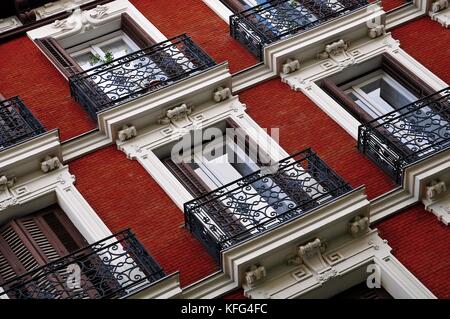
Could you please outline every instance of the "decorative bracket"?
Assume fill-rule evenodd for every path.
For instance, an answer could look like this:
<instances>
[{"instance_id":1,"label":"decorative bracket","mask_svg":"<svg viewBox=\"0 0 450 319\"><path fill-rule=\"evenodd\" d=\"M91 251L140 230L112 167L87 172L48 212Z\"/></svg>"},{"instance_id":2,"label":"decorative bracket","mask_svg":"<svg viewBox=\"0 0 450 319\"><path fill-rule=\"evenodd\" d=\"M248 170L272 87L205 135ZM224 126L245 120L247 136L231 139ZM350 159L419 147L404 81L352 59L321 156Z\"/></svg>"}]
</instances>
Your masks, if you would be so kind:
<instances>
[{"instance_id":1,"label":"decorative bracket","mask_svg":"<svg viewBox=\"0 0 450 319\"><path fill-rule=\"evenodd\" d=\"M450 195L447 191L447 186L444 181L436 180L432 180L426 187L426 191L425 196L422 201L426 210L436 215L441 222L448 226L450 223Z\"/></svg>"},{"instance_id":2,"label":"decorative bracket","mask_svg":"<svg viewBox=\"0 0 450 319\"><path fill-rule=\"evenodd\" d=\"M346 42L342 39L341 39L337 41L332 43L325 46L325 50L317 55L318 60L319 59L325 59L330 57L331 56L335 56L345 52L348 48L349 46L347 42Z\"/></svg>"},{"instance_id":3,"label":"decorative bracket","mask_svg":"<svg viewBox=\"0 0 450 319\"><path fill-rule=\"evenodd\" d=\"M299 60L295 59L287 59L286 63L282 65L282 71L284 74L288 74L300 69L300 64Z\"/></svg>"},{"instance_id":4,"label":"decorative bracket","mask_svg":"<svg viewBox=\"0 0 450 319\"><path fill-rule=\"evenodd\" d=\"M255 264L250 267L245 273L245 280L246 284L250 287L254 287L256 283L260 282L263 278L264 279L267 275L265 267L259 264Z\"/></svg>"},{"instance_id":5,"label":"decorative bracket","mask_svg":"<svg viewBox=\"0 0 450 319\"><path fill-rule=\"evenodd\" d=\"M0 176L0 192L4 192L6 191L13 186L16 180L16 178L11 178L9 179L5 176Z\"/></svg>"},{"instance_id":6,"label":"decorative bracket","mask_svg":"<svg viewBox=\"0 0 450 319\"><path fill-rule=\"evenodd\" d=\"M231 97L232 96L231 91L228 87L219 87L214 91L213 96L213 98L215 102L220 102L225 100Z\"/></svg>"},{"instance_id":7,"label":"decorative bracket","mask_svg":"<svg viewBox=\"0 0 450 319\"><path fill-rule=\"evenodd\" d=\"M322 244L320 239L316 238L316 239L302 246L299 246L297 251L299 256L302 260L305 265L317 272L320 272L330 267L325 261L322 254L326 249L325 245Z\"/></svg>"},{"instance_id":8,"label":"decorative bracket","mask_svg":"<svg viewBox=\"0 0 450 319\"><path fill-rule=\"evenodd\" d=\"M118 133L118 139L122 142L130 139L137 136L137 131L135 127L136 126L128 125L124 125L120 131Z\"/></svg>"},{"instance_id":9,"label":"decorative bracket","mask_svg":"<svg viewBox=\"0 0 450 319\"><path fill-rule=\"evenodd\" d=\"M166 111L166 116L158 121L161 124L168 124L172 121L175 120L179 120L185 118L192 113L192 107L188 106L184 103L179 106L173 108Z\"/></svg>"},{"instance_id":10,"label":"decorative bracket","mask_svg":"<svg viewBox=\"0 0 450 319\"><path fill-rule=\"evenodd\" d=\"M368 33L369 37L373 39L385 34L385 26L383 25L378 25L378 26L371 28L370 28Z\"/></svg>"},{"instance_id":11,"label":"decorative bracket","mask_svg":"<svg viewBox=\"0 0 450 319\"><path fill-rule=\"evenodd\" d=\"M351 235L356 238L357 237L366 232L366 231L369 227L370 221L369 223L369 218L365 216L363 216L365 217L357 216L348 224L348 229Z\"/></svg>"},{"instance_id":12,"label":"decorative bracket","mask_svg":"<svg viewBox=\"0 0 450 319\"><path fill-rule=\"evenodd\" d=\"M42 162L41 163L41 171L45 173L52 171L60 167L61 165L60 161L59 161L58 157L53 157L49 155L48 155L44 158L46 159Z\"/></svg>"}]
</instances>

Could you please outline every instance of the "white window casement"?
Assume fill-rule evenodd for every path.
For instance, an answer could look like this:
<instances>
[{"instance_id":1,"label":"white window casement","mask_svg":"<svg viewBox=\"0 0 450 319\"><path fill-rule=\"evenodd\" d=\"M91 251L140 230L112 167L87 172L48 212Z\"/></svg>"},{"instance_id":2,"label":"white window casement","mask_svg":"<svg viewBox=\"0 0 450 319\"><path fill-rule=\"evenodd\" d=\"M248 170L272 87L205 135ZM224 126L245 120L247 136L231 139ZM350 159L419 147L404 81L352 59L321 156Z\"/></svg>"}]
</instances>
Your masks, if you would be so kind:
<instances>
[{"instance_id":1,"label":"white window casement","mask_svg":"<svg viewBox=\"0 0 450 319\"><path fill-rule=\"evenodd\" d=\"M58 20L51 24L26 32L29 36L62 74L67 78L74 74L110 61L168 39L130 3L126 0L116 0L87 11L75 10L71 16L63 20Z\"/></svg>"},{"instance_id":2,"label":"white window casement","mask_svg":"<svg viewBox=\"0 0 450 319\"><path fill-rule=\"evenodd\" d=\"M113 33L87 42L70 48L66 50L70 55L79 65L84 71L94 67L124 56L139 50L139 46L126 34L121 30Z\"/></svg>"},{"instance_id":3,"label":"white window casement","mask_svg":"<svg viewBox=\"0 0 450 319\"><path fill-rule=\"evenodd\" d=\"M386 29L390 30L409 21L413 20L426 15L430 9L432 4L433 0L413 0L407 2L403 5L388 12L386 16Z\"/></svg>"}]
</instances>

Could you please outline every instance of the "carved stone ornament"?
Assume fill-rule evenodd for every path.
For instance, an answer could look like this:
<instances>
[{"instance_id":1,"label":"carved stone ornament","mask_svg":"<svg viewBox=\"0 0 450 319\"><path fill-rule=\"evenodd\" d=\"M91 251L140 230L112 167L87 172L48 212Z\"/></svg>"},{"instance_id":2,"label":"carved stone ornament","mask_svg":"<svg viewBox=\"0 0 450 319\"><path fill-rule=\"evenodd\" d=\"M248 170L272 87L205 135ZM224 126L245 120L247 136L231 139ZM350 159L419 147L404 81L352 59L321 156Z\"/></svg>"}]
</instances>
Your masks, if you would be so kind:
<instances>
[{"instance_id":1,"label":"carved stone ornament","mask_svg":"<svg viewBox=\"0 0 450 319\"><path fill-rule=\"evenodd\" d=\"M120 131L118 133L118 139L122 142L130 139L137 136L137 131L135 127L136 126L132 126L124 125Z\"/></svg>"},{"instance_id":2,"label":"carved stone ornament","mask_svg":"<svg viewBox=\"0 0 450 319\"><path fill-rule=\"evenodd\" d=\"M368 217L364 216L365 217L357 216L348 224L348 228L350 233L353 237L357 237L366 232L366 231L369 227L370 222Z\"/></svg>"},{"instance_id":3,"label":"carved stone ornament","mask_svg":"<svg viewBox=\"0 0 450 319\"><path fill-rule=\"evenodd\" d=\"M166 111L166 116L158 121L161 124L168 124L173 120L178 120L184 118L185 118L192 113L192 107L188 106L185 104L180 104L182 105L173 108Z\"/></svg>"},{"instance_id":4,"label":"carved stone ornament","mask_svg":"<svg viewBox=\"0 0 450 319\"><path fill-rule=\"evenodd\" d=\"M60 167L61 165L60 161L59 161L58 157L53 157L49 155L48 155L44 158L46 159L42 162L41 163L41 171L45 173L52 171Z\"/></svg>"},{"instance_id":5,"label":"carved stone ornament","mask_svg":"<svg viewBox=\"0 0 450 319\"><path fill-rule=\"evenodd\" d=\"M228 87L218 87L213 94L213 98L215 102L220 102L225 100L231 97L232 96L231 91Z\"/></svg>"},{"instance_id":6,"label":"carved stone ornament","mask_svg":"<svg viewBox=\"0 0 450 319\"><path fill-rule=\"evenodd\" d=\"M251 287L255 285L258 282L265 278L267 275L266 271L264 267L258 264L255 264L250 267L245 273L245 281L247 285Z\"/></svg>"},{"instance_id":7,"label":"carved stone ornament","mask_svg":"<svg viewBox=\"0 0 450 319\"><path fill-rule=\"evenodd\" d=\"M300 64L299 60L295 59L287 59L286 63L284 63L282 67L282 71L284 74L288 74L300 69Z\"/></svg>"}]
</instances>

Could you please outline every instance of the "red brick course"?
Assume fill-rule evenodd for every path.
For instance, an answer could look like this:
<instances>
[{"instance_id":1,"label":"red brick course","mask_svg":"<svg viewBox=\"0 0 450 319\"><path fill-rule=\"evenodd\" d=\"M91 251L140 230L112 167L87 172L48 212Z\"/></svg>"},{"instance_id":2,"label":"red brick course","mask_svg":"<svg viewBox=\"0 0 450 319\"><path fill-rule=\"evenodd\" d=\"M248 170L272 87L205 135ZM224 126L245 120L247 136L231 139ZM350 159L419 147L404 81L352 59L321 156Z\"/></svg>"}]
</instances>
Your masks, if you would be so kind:
<instances>
[{"instance_id":1,"label":"red brick course","mask_svg":"<svg viewBox=\"0 0 450 319\"><path fill-rule=\"evenodd\" d=\"M310 147L348 182L354 187L365 184L367 194L371 199L395 187L395 185L387 175L383 172L370 160L361 154L356 147L356 141L324 112L302 93L291 90L289 86L277 79L260 84L240 94L241 101L247 104L249 114L260 126L267 129L280 128L280 145L290 153Z\"/></svg>"},{"instance_id":2,"label":"red brick course","mask_svg":"<svg viewBox=\"0 0 450 319\"><path fill-rule=\"evenodd\" d=\"M29 38L23 36L0 45L0 68L1 72L0 85L0 92L7 98L18 95L22 98L27 106L45 127L49 130L55 128L59 128L61 139L64 140L79 135L96 127L96 123L90 119L87 112L77 103L71 98L68 83L64 78Z\"/></svg>"},{"instance_id":3,"label":"red brick course","mask_svg":"<svg viewBox=\"0 0 450 319\"><path fill-rule=\"evenodd\" d=\"M76 176L76 187L112 232L116 232L129 227L136 233L137 237L157 260L167 273L180 271L181 282L183 286L190 284L218 270L216 263L199 242L184 227L184 217L183 213L166 194L137 161L128 160L124 153L111 146L70 163L70 172Z\"/></svg>"},{"instance_id":4,"label":"red brick course","mask_svg":"<svg viewBox=\"0 0 450 319\"><path fill-rule=\"evenodd\" d=\"M250 67L258 62L256 58L244 47L232 38L229 34L229 26L219 16L200 0L188 0L178 1L156 0L149 1L139 0L131 0L130 2L167 37L172 37L186 32L198 44L218 63L228 61L232 73Z\"/></svg>"},{"instance_id":5,"label":"red brick course","mask_svg":"<svg viewBox=\"0 0 450 319\"><path fill-rule=\"evenodd\" d=\"M400 40L400 47L426 67L445 82L450 84L450 67L448 62L450 57L450 31L428 17L424 17L418 20L409 22L406 24L396 28L392 31L392 36L396 39Z\"/></svg>"},{"instance_id":6,"label":"red brick course","mask_svg":"<svg viewBox=\"0 0 450 319\"><path fill-rule=\"evenodd\" d=\"M389 245L393 248L393 254L429 289L439 298L450 298L450 233L449 228L439 221L432 213L425 211L422 204L418 204L375 225L379 229L381 238L388 240Z\"/></svg>"}]
</instances>

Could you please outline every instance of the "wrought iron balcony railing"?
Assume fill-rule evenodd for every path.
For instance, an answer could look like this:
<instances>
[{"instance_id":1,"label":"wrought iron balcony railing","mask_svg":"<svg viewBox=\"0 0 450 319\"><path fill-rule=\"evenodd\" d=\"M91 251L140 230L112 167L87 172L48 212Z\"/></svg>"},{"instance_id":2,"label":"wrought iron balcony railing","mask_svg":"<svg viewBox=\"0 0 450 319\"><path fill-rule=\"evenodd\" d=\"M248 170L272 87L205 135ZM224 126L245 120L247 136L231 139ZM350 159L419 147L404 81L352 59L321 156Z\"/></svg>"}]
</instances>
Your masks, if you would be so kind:
<instances>
[{"instance_id":1,"label":"wrought iron balcony railing","mask_svg":"<svg viewBox=\"0 0 450 319\"><path fill-rule=\"evenodd\" d=\"M215 65L214 60L210 57L185 34L179 36L130 54L102 65L93 68L75 75L70 78L71 95L86 108L92 118L97 120L97 113L104 110L139 97L148 93L205 70Z\"/></svg>"},{"instance_id":2,"label":"wrought iron balcony railing","mask_svg":"<svg viewBox=\"0 0 450 319\"><path fill-rule=\"evenodd\" d=\"M165 277L164 271L148 253L130 230L125 230L86 247L15 278L1 285L4 290L0 297L5 296L12 299L81 299L122 298L147 287L154 282Z\"/></svg>"},{"instance_id":3,"label":"wrought iron balcony railing","mask_svg":"<svg viewBox=\"0 0 450 319\"><path fill-rule=\"evenodd\" d=\"M204 195L189 202L185 203L185 222L187 227L206 247L215 258L219 261L221 251L306 214L315 208L349 192L353 189L310 149L306 149L280 161L275 169L268 171L260 170Z\"/></svg>"},{"instance_id":4,"label":"wrought iron balcony railing","mask_svg":"<svg viewBox=\"0 0 450 319\"><path fill-rule=\"evenodd\" d=\"M14 145L24 140L41 134L45 132L45 129L28 109L19 97L14 97L0 102L0 150Z\"/></svg>"},{"instance_id":5,"label":"wrought iron balcony railing","mask_svg":"<svg viewBox=\"0 0 450 319\"><path fill-rule=\"evenodd\" d=\"M449 87L434 94L386 114L359 127L358 146L359 150L370 158L386 172L399 184L401 183L404 169L406 166L430 156L450 147L450 87Z\"/></svg>"},{"instance_id":6,"label":"wrought iron balcony railing","mask_svg":"<svg viewBox=\"0 0 450 319\"><path fill-rule=\"evenodd\" d=\"M353 11L368 4L368 0L273 0L243 11L230 17L230 34L253 54L261 60L263 59L263 48L267 45L290 36L315 27L329 20Z\"/></svg>"}]
</instances>

